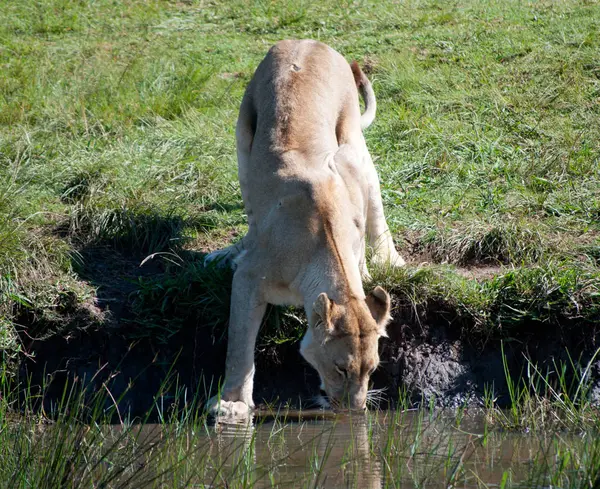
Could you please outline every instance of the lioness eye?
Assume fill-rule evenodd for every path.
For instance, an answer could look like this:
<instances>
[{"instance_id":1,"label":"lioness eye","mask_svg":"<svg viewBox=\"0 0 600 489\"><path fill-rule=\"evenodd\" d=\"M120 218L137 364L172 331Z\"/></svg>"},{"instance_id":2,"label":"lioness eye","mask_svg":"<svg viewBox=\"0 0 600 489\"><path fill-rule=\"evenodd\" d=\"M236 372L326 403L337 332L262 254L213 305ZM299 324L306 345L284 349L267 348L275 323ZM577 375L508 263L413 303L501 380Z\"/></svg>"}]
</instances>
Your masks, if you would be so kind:
<instances>
[{"instance_id":1,"label":"lioness eye","mask_svg":"<svg viewBox=\"0 0 600 489\"><path fill-rule=\"evenodd\" d=\"M336 370L342 377L347 378L347 373L346 369L343 368L338 366L339 365L335 365L335 368Z\"/></svg>"}]
</instances>

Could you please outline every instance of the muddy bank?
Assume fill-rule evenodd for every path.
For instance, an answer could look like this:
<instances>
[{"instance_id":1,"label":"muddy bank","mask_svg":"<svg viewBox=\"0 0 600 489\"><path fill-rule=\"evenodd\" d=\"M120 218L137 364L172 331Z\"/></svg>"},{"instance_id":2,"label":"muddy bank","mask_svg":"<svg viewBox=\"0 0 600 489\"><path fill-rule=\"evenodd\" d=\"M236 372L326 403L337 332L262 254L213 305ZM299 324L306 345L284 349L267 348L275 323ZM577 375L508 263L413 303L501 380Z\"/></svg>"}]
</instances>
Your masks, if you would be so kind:
<instances>
[{"instance_id":1,"label":"muddy bank","mask_svg":"<svg viewBox=\"0 0 600 489\"><path fill-rule=\"evenodd\" d=\"M226 347L226 317L221 322L209 311L201 311L201 304L176 308L161 305L159 309L164 316L181 315L181 322L169 330L153 315L140 316L139 291L145 277L163 277L166 272L159 263L140 268L140 259L94 250L80 276L97 286L98 294L95 303L88 308L89 315L71 315L69 320L76 323L61 332L36 339L30 335L22 335L25 352L18 369L20 379L27 379L44 390L43 400L47 411L63 395L65 383L75 380L89 384L93 391L104 390L118 402L119 412L141 415L158 406L165 410L174 402L194 398L201 402L214 392L224 371ZM406 391L411 402L416 404L433 400L440 405L481 404L486 394L492 393L501 407L509 404L506 376L507 369L513 379L526 378L528 362L532 361L542 373L555 372L561 364L568 365L566 376L570 380L587 365L600 345L600 331L597 326L581 325L574 321L562 323L524 322L508 336L500 337L469 336L467 328L433 302L419 311L395 297L394 321L388 327L389 338L381 341L381 366L373 377L374 388L386 388L386 401L393 405L399 400L399 391ZM297 340L263 342L259 336L256 358L255 402L309 407L318 392L318 375L299 355ZM591 395L600 401L600 359L597 358L589 373L592 384ZM226 311L229 291L226 286L217 293L225 299L219 306ZM29 331L36 331L35 318L23 316L21 323L31 322ZM155 282L165 289L170 282L164 277ZM171 279L177 279L178 272L170 272ZM196 306L199 314L188 314ZM147 324L140 321L140 317L149 318ZM260 335L271 334L262 330Z\"/></svg>"},{"instance_id":2,"label":"muddy bank","mask_svg":"<svg viewBox=\"0 0 600 489\"><path fill-rule=\"evenodd\" d=\"M382 359L387 360L382 369L387 376L387 383L395 389L404 388L410 393L413 402L435 400L442 405L455 406L465 402L481 405L486 397L492 396L500 407L507 407L510 403L507 381L507 373L511 380L529 385L533 382L540 384L542 375L554 386L557 381L557 372L564 368L566 382L575 391L586 367L590 366L588 376L590 394L596 402L600 401L600 359L594 355L600 346L598 328L582 330L577 324L555 325L524 324L519 336L501 339L495 338L471 340L460 336L452 324L440 322L429 324L396 321L390 329L390 339L382 345Z\"/></svg>"},{"instance_id":3,"label":"muddy bank","mask_svg":"<svg viewBox=\"0 0 600 489\"><path fill-rule=\"evenodd\" d=\"M155 405L157 393L162 392L162 406L166 407L179 396L189 399L195 395L201 401L214 391L224 370L226 342L205 334L206 329L200 327L177 334L166 344L156 344L150 339L132 341L114 328L82 331L71 337L56 336L30 345L31 358L24 359L20 367L21 378L31 378L34 384L46 386L45 399L47 407L62 396L67 379L91 380L95 390L106 389L119 401L120 411L139 415L144 414ZM509 402L505 371L505 361L513 380L527 375L527 358L542 372L555 371L560 364L569 365L578 359L582 370L592 357L598 337L597 332L583 339L573 331L556 329L503 343L504 361L500 342L492 341L479 349L454 336L450 326L441 324L429 326L395 323L390 328L390 338L381 343L381 366L373 377L375 388L385 387L387 400L393 404L398 400L399 390L407 389L414 404L433 399L439 404L453 406L467 402L479 405L489 388L500 406L506 406ZM257 404L268 403L309 406L318 389L318 375L298 354L298 344L286 344L272 352L258 352L255 394ZM595 384L591 394L600 401L600 360L597 360L591 371Z\"/></svg>"}]
</instances>

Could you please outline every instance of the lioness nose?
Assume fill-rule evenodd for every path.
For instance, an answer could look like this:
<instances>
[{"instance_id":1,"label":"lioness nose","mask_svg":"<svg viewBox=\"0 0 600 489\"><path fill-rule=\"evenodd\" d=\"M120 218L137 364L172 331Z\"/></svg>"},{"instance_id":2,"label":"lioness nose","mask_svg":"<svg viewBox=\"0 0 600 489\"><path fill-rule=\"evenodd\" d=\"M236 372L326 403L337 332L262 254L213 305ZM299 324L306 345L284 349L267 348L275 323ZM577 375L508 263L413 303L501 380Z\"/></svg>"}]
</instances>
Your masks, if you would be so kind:
<instances>
[{"instance_id":1,"label":"lioness nose","mask_svg":"<svg viewBox=\"0 0 600 489\"><path fill-rule=\"evenodd\" d=\"M357 411L362 411L366 410L366 397L359 397L355 398L351 404L351 409Z\"/></svg>"}]
</instances>

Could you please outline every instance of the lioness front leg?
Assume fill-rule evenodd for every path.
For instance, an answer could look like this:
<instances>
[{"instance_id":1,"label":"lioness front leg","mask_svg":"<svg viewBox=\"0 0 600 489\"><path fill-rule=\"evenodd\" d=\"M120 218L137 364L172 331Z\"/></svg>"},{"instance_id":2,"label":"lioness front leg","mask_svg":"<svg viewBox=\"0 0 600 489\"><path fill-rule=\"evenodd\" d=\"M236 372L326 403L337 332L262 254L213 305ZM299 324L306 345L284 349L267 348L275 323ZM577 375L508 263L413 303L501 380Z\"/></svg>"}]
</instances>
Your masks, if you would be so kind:
<instances>
[{"instance_id":1,"label":"lioness front leg","mask_svg":"<svg viewBox=\"0 0 600 489\"><path fill-rule=\"evenodd\" d=\"M366 225L368 243L373 249L374 254L372 260L374 263L394 266L402 266L406 263L401 256L396 251L391 233L385 219L384 210L382 201L379 181L376 169L370 156L367 150L365 161L365 170L367 174L368 186L368 207Z\"/></svg>"},{"instance_id":2,"label":"lioness front leg","mask_svg":"<svg viewBox=\"0 0 600 489\"><path fill-rule=\"evenodd\" d=\"M254 372L254 352L256 339L266 308L266 303L260 296L258 291L259 287L252 274L248 273L242 265L236 271L233 277L226 363L226 374L221 394L212 398L208 403L207 407L211 413L217 416L232 417L247 416L249 412L254 406L252 397Z\"/></svg>"}]
</instances>

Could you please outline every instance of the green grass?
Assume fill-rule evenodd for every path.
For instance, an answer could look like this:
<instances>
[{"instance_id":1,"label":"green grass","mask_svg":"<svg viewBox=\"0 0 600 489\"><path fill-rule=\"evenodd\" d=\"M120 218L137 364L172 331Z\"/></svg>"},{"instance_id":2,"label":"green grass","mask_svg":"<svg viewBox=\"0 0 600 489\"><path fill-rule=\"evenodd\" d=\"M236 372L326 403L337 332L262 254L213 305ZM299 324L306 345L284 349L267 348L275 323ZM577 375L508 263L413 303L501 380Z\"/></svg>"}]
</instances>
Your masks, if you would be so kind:
<instances>
[{"instance_id":1,"label":"green grass","mask_svg":"<svg viewBox=\"0 0 600 489\"><path fill-rule=\"evenodd\" d=\"M373 269L373 282L392 291L396 316L415 325L424 319L449 325L476 347L498 340L520 341L524 330L542 332L553 326L568 326L570 335L585 337L600 319L600 5L594 1L361 2L137 1L130 2L46 0L0 1L0 362L0 486L13 487L203 487L276 487L296 450L309 454L301 471L310 488L325 483L332 469L345 471L347 487L364 487L359 474L379 471L383 488L440 484L444 487L598 487L600 459L598 409L589 403L589 361L548 364L545 371L529 361L518 377L505 363L511 407L500 411L491 392L483 409L485 427L471 430L466 409L450 420L433 411L372 413L368 419L368 451L349 443L341 452L329 430L294 446L299 429L283 411L262 439L257 429L240 451L223 451L203 416L200 393L165 412L159 392L152 412L136 421L159 418L159 430L148 439L118 406L106 384L93 393L68 384L61 399L39 412L40 392L14 392L27 341L87 328L115 326L96 302L111 286L89 272L97 264L124 261L137 272L123 271L127 314L119 332L134 341L151 338L159 347L191 325L207 328L218 342L225 337L232 272L202 267L199 252L220 248L242 235L246 228L236 171L234 125L244 87L269 47L280 38L321 39L366 68L378 98L378 117L365 136L379 171L388 222L408 266L400 271ZM259 339L259 359L300 338L306 324L300 310L271 308ZM507 451L527 450L529 464L509 463L489 479L484 471L509 440ZM211 443L197 444L198 436L211 434ZM255 460L265 446L272 458ZM401 394L397 406L409 406L409 397ZM107 429L108 421L118 422L118 429Z\"/></svg>"},{"instance_id":2,"label":"green grass","mask_svg":"<svg viewBox=\"0 0 600 489\"><path fill-rule=\"evenodd\" d=\"M227 317L228 274L202 269L190 250L212 250L240 237L246 226L236 174L234 126L243 89L270 45L279 39L311 37L324 41L366 67L378 97L378 117L365 135L379 171L388 220L401 252L413 263L399 272L375 271L375 279L393 291L396 307L445 319L476 342L514 336L526 324L565 324L584 327L600 319L600 76L597 2L444 2L428 1L324 4L320 2L129 2L42 0L31 3L5 0L0 9L0 343L5 361L17 357L24 326L40 336L101 323L102 316L91 314L98 286L84 274L97 248L113 250L137 263L153 252L177 262L141 279L129 303L139 336L171 337L188 321L196 320L222 334ZM294 311L277 310L269 319L263 342L273 346L298 338L304 325Z\"/></svg>"}]
</instances>

